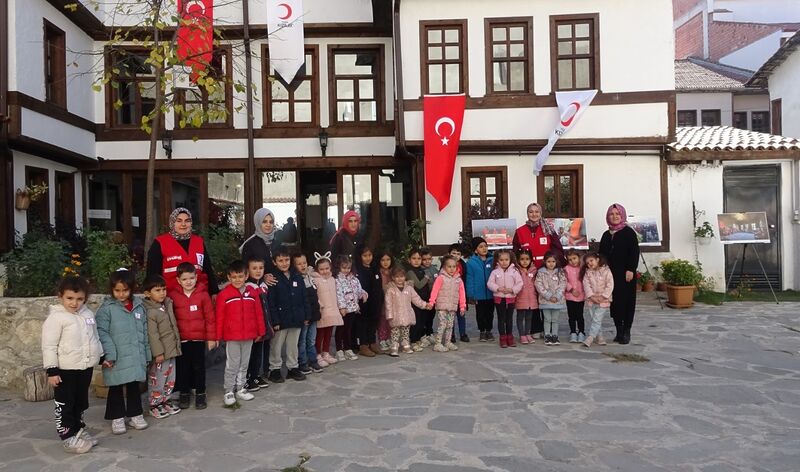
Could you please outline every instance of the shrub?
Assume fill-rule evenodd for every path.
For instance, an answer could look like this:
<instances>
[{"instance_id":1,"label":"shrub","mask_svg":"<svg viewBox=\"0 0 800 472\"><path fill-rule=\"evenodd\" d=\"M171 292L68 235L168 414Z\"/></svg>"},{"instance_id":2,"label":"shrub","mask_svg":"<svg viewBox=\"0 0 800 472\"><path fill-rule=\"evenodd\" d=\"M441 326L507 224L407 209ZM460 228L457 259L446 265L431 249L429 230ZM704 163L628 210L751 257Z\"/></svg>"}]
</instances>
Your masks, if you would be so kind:
<instances>
[{"instance_id":1,"label":"shrub","mask_svg":"<svg viewBox=\"0 0 800 472\"><path fill-rule=\"evenodd\" d=\"M89 230L85 231L86 245L82 274L90 280L94 289L104 293L109 281L109 275L120 267L131 268L133 264L133 260L129 253L127 245L116 238L113 232L97 230Z\"/></svg>"},{"instance_id":2,"label":"shrub","mask_svg":"<svg viewBox=\"0 0 800 472\"><path fill-rule=\"evenodd\" d=\"M6 268L7 296L32 297L54 295L58 281L65 272L66 268L72 266L68 245L64 241L48 239L44 234L36 232L29 232L22 239L17 247L2 258Z\"/></svg>"},{"instance_id":3,"label":"shrub","mask_svg":"<svg viewBox=\"0 0 800 472\"><path fill-rule=\"evenodd\" d=\"M204 239L208 255L211 258L213 269L218 280L222 281L226 279L226 270L229 264L234 261L241 258L239 250L242 240L242 235L235 229L229 226L215 225L210 225L201 231L201 234Z\"/></svg>"},{"instance_id":4,"label":"shrub","mask_svg":"<svg viewBox=\"0 0 800 472\"><path fill-rule=\"evenodd\" d=\"M662 262L660 266L661 275L663 279L667 284L677 286L696 286L702 282L703 277L700 263L693 264L688 261L680 259Z\"/></svg>"}]
</instances>

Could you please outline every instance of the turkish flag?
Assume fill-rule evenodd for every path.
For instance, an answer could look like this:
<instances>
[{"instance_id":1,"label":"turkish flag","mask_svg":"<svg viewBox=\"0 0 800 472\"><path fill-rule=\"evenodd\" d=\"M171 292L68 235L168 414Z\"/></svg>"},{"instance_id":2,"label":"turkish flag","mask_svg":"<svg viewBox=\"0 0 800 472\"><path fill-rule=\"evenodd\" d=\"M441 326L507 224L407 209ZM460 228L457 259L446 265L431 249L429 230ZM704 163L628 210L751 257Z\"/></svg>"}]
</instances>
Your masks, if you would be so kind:
<instances>
[{"instance_id":1,"label":"turkish flag","mask_svg":"<svg viewBox=\"0 0 800 472\"><path fill-rule=\"evenodd\" d=\"M454 169L461 133L466 99L464 94L457 95L445 95L425 96L423 100L424 142L424 165L426 189L437 202L440 212L448 205L450 200Z\"/></svg>"},{"instance_id":2,"label":"turkish flag","mask_svg":"<svg viewBox=\"0 0 800 472\"><path fill-rule=\"evenodd\" d=\"M178 15L181 19L179 23L177 34L177 56L184 64L192 68L191 81L196 81L198 74L206 69L213 57L213 0L177 0Z\"/></svg>"}]
</instances>

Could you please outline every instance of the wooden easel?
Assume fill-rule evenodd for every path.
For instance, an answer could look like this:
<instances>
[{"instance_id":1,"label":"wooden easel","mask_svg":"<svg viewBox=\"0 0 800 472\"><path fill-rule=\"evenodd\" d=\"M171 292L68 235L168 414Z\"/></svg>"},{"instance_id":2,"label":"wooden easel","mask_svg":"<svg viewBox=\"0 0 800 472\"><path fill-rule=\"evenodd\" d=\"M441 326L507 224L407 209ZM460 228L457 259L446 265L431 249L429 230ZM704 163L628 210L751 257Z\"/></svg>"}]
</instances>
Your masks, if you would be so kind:
<instances>
[{"instance_id":1,"label":"wooden easel","mask_svg":"<svg viewBox=\"0 0 800 472\"><path fill-rule=\"evenodd\" d=\"M725 291L723 295L722 304L726 301L731 282L737 265L741 259L740 274L740 284L743 277L747 249L750 244L744 243L740 252L740 256L734 262L731 273L726 282ZM755 254L763 275L770 289L776 304L780 304L772 286L756 248L754 246L752 249Z\"/></svg>"}]
</instances>

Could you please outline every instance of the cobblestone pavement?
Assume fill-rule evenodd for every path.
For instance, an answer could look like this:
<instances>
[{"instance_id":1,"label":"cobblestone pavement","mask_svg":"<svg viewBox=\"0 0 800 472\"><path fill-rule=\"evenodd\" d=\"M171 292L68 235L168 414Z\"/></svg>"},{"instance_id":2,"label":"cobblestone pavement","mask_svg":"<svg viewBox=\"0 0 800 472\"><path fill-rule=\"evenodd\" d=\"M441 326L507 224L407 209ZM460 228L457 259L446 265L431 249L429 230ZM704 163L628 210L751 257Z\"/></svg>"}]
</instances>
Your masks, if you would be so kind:
<instances>
[{"instance_id":1,"label":"cobblestone pavement","mask_svg":"<svg viewBox=\"0 0 800 472\"><path fill-rule=\"evenodd\" d=\"M354 472L596 471L654 472L659 471L800 471L799 304L730 303L722 307L699 306L686 311L662 310L651 300L640 304L632 345L584 349L572 343L550 348L541 344L507 349L473 341L454 353L422 352L391 360L388 356L341 363L304 381L273 385L236 411L221 408L221 367L210 371L210 407L204 411L189 410L166 420L151 419L148 430L113 437L103 416L104 402L93 398L86 420L101 442L89 455L65 455L54 432L51 403L25 403L15 394L0 391L0 468L17 472L50 470L235 471L277 470L296 464L299 453L310 454L309 470ZM651 360L644 363L614 363L607 353L640 353ZM605 324L606 335L613 338L613 325Z\"/></svg>"}]
</instances>

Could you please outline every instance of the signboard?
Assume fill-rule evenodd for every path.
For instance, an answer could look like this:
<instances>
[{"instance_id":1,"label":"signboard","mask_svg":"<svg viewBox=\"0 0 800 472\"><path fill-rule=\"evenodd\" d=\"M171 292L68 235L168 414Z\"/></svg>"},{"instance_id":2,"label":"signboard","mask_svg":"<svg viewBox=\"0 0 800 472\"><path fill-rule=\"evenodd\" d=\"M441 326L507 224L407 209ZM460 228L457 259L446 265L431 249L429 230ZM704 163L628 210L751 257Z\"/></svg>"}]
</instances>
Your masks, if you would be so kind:
<instances>
[{"instance_id":1,"label":"signboard","mask_svg":"<svg viewBox=\"0 0 800 472\"><path fill-rule=\"evenodd\" d=\"M658 221L656 217L648 216L629 216L626 223L636 232L639 239L639 246L661 246L661 239L658 226Z\"/></svg>"},{"instance_id":2,"label":"signboard","mask_svg":"<svg viewBox=\"0 0 800 472\"><path fill-rule=\"evenodd\" d=\"M770 243L769 227L766 212L748 212L744 213L723 213L717 215L718 225L720 240L723 244L760 243Z\"/></svg>"},{"instance_id":3,"label":"signboard","mask_svg":"<svg viewBox=\"0 0 800 472\"><path fill-rule=\"evenodd\" d=\"M479 236L485 239L490 250L512 248L513 237L517 227L516 219L511 218L507 219L494 219L472 220L472 232L473 236Z\"/></svg>"},{"instance_id":4,"label":"signboard","mask_svg":"<svg viewBox=\"0 0 800 472\"><path fill-rule=\"evenodd\" d=\"M111 220L111 210L101 209L87 209L87 218L92 219L104 219Z\"/></svg>"},{"instance_id":5,"label":"signboard","mask_svg":"<svg viewBox=\"0 0 800 472\"><path fill-rule=\"evenodd\" d=\"M588 239L586 233L586 226L584 218L545 218L546 222L554 229L564 249L574 249L589 250Z\"/></svg>"}]
</instances>

